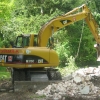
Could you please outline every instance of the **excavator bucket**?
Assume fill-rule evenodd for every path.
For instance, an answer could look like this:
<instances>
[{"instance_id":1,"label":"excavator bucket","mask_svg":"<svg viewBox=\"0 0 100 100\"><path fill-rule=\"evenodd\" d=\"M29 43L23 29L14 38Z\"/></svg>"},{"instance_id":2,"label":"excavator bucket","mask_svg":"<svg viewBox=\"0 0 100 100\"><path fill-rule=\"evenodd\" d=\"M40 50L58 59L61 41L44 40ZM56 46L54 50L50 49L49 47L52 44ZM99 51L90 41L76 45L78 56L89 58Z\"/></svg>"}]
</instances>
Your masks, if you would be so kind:
<instances>
[{"instance_id":1,"label":"excavator bucket","mask_svg":"<svg viewBox=\"0 0 100 100\"><path fill-rule=\"evenodd\" d=\"M100 61L100 44L95 44L94 47L96 48L97 52L97 61Z\"/></svg>"}]
</instances>

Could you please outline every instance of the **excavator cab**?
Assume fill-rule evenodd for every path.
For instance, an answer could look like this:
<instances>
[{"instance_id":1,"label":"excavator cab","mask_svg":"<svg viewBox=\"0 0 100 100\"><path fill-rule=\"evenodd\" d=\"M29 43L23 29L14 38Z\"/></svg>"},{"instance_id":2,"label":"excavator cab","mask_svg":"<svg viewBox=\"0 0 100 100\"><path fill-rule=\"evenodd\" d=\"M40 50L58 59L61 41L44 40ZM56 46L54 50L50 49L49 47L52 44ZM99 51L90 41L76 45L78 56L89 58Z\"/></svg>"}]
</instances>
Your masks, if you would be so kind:
<instances>
[{"instance_id":1,"label":"excavator cab","mask_svg":"<svg viewBox=\"0 0 100 100\"><path fill-rule=\"evenodd\" d=\"M15 45L16 48L29 47L34 47L38 46L38 35L34 34L30 34L24 35L26 34L22 34L18 36L17 37ZM48 47L53 48L54 46L54 38L52 37L50 37L47 45Z\"/></svg>"},{"instance_id":2,"label":"excavator cab","mask_svg":"<svg viewBox=\"0 0 100 100\"><path fill-rule=\"evenodd\" d=\"M22 34L18 36L17 36L15 44L13 47L17 48L21 48L25 47L23 48L28 47L33 47L38 45L37 40L38 42L37 36L38 38L38 35L30 34L25 35L27 34Z\"/></svg>"},{"instance_id":3,"label":"excavator cab","mask_svg":"<svg viewBox=\"0 0 100 100\"><path fill-rule=\"evenodd\" d=\"M17 37L16 42L16 48L20 48L24 47L29 46L29 43L30 35L21 35Z\"/></svg>"}]
</instances>

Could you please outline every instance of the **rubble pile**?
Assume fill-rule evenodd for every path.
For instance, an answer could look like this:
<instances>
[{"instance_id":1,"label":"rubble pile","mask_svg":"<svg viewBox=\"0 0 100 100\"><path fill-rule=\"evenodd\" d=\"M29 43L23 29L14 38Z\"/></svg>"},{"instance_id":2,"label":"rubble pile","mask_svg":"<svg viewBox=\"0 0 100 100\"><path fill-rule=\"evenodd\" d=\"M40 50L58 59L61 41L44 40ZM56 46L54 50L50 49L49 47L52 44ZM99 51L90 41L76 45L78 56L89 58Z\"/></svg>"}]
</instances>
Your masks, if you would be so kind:
<instances>
[{"instance_id":1,"label":"rubble pile","mask_svg":"<svg viewBox=\"0 0 100 100\"><path fill-rule=\"evenodd\" d=\"M98 79L100 79L100 67L96 68L97 67L90 67L88 68L84 68L80 69L69 75L67 75L64 77L62 81L56 84L53 83L53 84L47 86L46 88L42 90L39 90L35 93L39 95L44 95L49 98L53 98L54 100L58 100L63 98L66 95L74 96L77 95L93 95L91 96L95 95L99 96L100 94L100 88L96 85L93 83L97 81L99 81L99 82L96 82L99 84L100 82L100 81Z\"/></svg>"}]
</instances>

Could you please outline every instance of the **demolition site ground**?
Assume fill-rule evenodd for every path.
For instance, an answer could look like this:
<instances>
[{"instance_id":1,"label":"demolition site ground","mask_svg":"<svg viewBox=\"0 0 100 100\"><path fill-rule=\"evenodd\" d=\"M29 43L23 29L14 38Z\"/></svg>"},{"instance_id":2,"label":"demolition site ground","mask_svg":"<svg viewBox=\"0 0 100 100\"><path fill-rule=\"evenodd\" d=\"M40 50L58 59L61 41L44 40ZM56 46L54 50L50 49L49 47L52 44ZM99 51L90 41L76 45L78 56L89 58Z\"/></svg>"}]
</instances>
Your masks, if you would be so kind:
<instances>
[{"instance_id":1,"label":"demolition site ground","mask_svg":"<svg viewBox=\"0 0 100 100\"><path fill-rule=\"evenodd\" d=\"M100 100L100 68L94 67L90 67L88 68L84 68L80 69L69 75L64 76L62 80L61 81L57 81L41 82L15 82L14 86L15 90L13 92L13 87L11 81L7 80L0 80L0 100Z\"/></svg>"}]
</instances>

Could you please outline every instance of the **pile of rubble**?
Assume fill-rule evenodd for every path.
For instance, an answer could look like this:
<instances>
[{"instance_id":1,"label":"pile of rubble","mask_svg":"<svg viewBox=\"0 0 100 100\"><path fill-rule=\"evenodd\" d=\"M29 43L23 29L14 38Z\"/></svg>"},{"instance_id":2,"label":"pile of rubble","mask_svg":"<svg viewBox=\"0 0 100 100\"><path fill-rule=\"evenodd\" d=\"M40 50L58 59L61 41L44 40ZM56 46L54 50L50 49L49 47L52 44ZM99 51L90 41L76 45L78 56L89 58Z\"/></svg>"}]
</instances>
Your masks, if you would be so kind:
<instances>
[{"instance_id":1,"label":"pile of rubble","mask_svg":"<svg viewBox=\"0 0 100 100\"><path fill-rule=\"evenodd\" d=\"M35 93L39 95L44 95L48 98L53 98L55 100L64 100L64 97L66 95L74 96L79 95L92 95L92 96L94 95L99 96L100 94L100 90L99 86L100 80L100 67L96 68L97 67L88 67L90 68L86 68L80 69L71 74L64 77L62 81L56 84L52 83L54 84L48 85L45 89L41 90L39 90ZM62 97L63 99L61 99Z\"/></svg>"}]
</instances>

